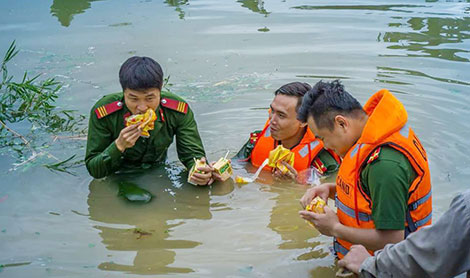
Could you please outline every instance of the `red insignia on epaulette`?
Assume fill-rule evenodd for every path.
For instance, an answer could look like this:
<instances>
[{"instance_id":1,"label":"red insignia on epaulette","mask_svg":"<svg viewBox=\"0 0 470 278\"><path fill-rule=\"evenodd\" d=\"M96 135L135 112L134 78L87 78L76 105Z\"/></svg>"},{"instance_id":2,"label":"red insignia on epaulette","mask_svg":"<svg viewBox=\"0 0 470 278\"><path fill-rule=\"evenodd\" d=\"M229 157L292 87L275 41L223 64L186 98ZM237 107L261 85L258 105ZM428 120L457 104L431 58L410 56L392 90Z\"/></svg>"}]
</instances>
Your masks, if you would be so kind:
<instances>
[{"instance_id":1,"label":"red insignia on epaulette","mask_svg":"<svg viewBox=\"0 0 470 278\"><path fill-rule=\"evenodd\" d=\"M182 101L180 101L168 98L163 98L161 101L161 105L166 108L168 108L182 113L186 114L188 109L188 104Z\"/></svg>"},{"instance_id":2,"label":"red insignia on epaulette","mask_svg":"<svg viewBox=\"0 0 470 278\"><path fill-rule=\"evenodd\" d=\"M369 157L367 161L367 165L368 164L376 160L379 156L379 154L381 149L380 147L376 149Z\"/></svg>"},{"instance_id":3,"label":"red insignia on epaulette","mask_svg":"<svg viewBox=\"0 0 470 278\"><path fill-rule=\"evenodd\" d=\"M319 173L319 174L323 175L328 170L321 160L319 158L315 158L312 164L317 170Z\"/></svg>"},{"instance_id":4,"label":"red insignia on epaulette","mask_svg":"<svg viewBox=\"0 0 470 278\"><path fill-rule=\"evenodd\" d=\"M95 113L96 113L98 119L100 119L104 117L121 109L122 109L123 105L124 104L120 101L116 101L99 107L95 109Z\"/></svg>"},{"instance_id":5,"label":"red insignia on epaulette","mask_svg":"<svg viewBox=\"0 0 470 278\"><path fill-rule=\"evenodd\" d=\"M262 132L253 132L251 133L250 134L250 144L256 144L257 141L261 133Z\"/></svg>"}]
</instances>

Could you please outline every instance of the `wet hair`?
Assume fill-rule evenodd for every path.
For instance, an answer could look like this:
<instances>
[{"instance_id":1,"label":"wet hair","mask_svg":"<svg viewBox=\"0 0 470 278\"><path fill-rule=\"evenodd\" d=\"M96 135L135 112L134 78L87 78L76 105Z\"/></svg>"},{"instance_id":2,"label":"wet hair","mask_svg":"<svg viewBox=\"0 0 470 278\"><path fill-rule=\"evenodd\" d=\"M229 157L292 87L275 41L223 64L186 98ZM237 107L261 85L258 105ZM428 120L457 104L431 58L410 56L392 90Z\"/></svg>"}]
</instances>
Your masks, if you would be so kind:
<instances>
[{"instance_id":1,"label":"wet hair","mask_svg":"<svg viewBox=\"0 0 470 278\"><path fill-rule=\"evenodd\" d=\"M282 86L274 92L275 96L279 95L283 95L297 97L298 101L297 100L296 111L297 113L302 103L302 99L307 92L311 89L311 87L308 83L296 82L292 82Z\"/></svg>"},{"instance_id":2,"label":"wet hair","mask_svg":"<svg viewBox=\"0 0 470 278\"><path fill-rule=\"evenodd\" d=\"M339 80L337 80L330 82L319 81L310 91L305 94L300 108L297 115L297 119L302 122L307 122L308 117L312 116L318 128L328 128L331 132L334 128L334 124L335 118L338 114L346 116L358 117L360 115L365 113L362 107L358 101L344 89L344 87Z\"/></svg>"},{"instance_id":3,"label":"wet hair","mask_svg":"<svg viewBox=\"0 0 470 278\"><path fill-rule=\"evenodd\" d=\"M152 58L146 57L133 56L125 61L122 65L119 72L119 79L121 86L123 90L128 89L140 91L155 88L162 89L163 79L163 71L160 65L154 60Z\"/></svg>"}]
</instances>

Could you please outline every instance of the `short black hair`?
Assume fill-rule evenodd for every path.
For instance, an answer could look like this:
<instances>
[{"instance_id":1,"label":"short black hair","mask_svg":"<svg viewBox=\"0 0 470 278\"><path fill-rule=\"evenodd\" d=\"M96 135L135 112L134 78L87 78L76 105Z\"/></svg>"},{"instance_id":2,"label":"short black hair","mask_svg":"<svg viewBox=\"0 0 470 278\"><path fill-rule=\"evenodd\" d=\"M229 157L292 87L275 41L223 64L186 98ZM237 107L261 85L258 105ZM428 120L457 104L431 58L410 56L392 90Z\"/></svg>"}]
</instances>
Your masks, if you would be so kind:
<instances>
[{"instance_id":1,"label":"short black hair","mask_svg":"<svg viewBox=\"0 0 470 278\"><path fill-rule=\"evenodd\" d=\"M300 108L297 115L297 119L302 122L307 122L308 117L312 116L318 128L328 128L331 132L334 128L334 118L339 114L347 116L356 116L362 113L366 114L359 102L350 94L344 89L344 87L338 79L331 82L327 82L319 81L310 91L305 94Z\"/></svg>"},{"instance_id":2,"label":"short black hair","mask_svg":"<svg viewBox=\"0 0 470 278\"><path fill-rule=\"evenodd\" d=\"M281 95L292 96L297 97L298 101L296 107L296 111L297 113L302 103L302 99L307 92L311 89L311 87L308 83L296 82L292 82L282 86L274 92L274 96Z\"/></svg>"},{"instance_id":3,"label":"short black hair","mask_svg":"<svg viewBox=\"0 0 470 278\"><path fill-rule=\"evenodd\" d=\"M128 89L140 91L143 90L155 88L162 89L163 81L163 71L160 65L154 60L152 58L146 57L133 56L126 60L122 65L119 72L119 78L121 86L123 90Z\"/></svg>"}]
</instances>

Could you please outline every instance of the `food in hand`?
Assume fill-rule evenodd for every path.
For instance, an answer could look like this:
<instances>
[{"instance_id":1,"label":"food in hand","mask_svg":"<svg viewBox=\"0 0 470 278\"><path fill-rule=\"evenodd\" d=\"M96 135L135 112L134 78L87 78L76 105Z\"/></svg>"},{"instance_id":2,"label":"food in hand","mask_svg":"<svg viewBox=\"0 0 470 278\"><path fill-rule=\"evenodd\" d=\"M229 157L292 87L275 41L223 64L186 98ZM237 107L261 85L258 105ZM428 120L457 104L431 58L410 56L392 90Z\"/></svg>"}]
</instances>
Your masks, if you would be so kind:
<instances>
[{"instance_id":1,"label":"food in hand","mask_svg":"<svg viewBox=\"0 0 470 278\"><path fill-rule=\"evenodd\" d=\"M323 199L318 196L317 196L307 205L305 209L308 211L315 212L313 213L318 213L322 214L325 213L324 208L327 204L326 203ZM307 223L311 226L315 228L315 227L311 222L306 220Z\"/></svg>"},{"instance_id":2,"label":"food in hand","mask_svg":"<svg viewBox=\"0 0 470 278\"><path fill-rule=\"evenodd\" d=\"M149 137L150 136L149 131L154 129L154 123L157 117L155 112L153 109L149 108L144 114L140 114L132 115L127 118L125 122L126 127L129 126L138 124L141 129L141 136L145 137Z\"/></svg>"},{"instance_id":3,"label":"food in hand","mask_svg":"<svg viewBox=\"0 0 470 278\"><path fill-rule=\"evenodd\" d=\"M233 172L232 169L231 165L230 160L227 159L223 157L221 157L213 166L214 170L220 175L222 181L224 181L231 177Z\"/></svg>"},{"instance_id":4,"label":"food in hand","mask_svg":"<svg viewBox=\"0 0 470 278\"><path fill-rule=\"evenodd\" d=\"M205 173L202 171L198 170L198 168L207 166L206 162L199 159L194 159L195 161L194 165L191 168L188 175L188 182L194 185L199 185L191 181L191 179L195 172L196 173Z\"/></svg>"},{"instance_id":5,"label":"food in hand","mask_svg":"<svg viewBox=\"0 0 470 278\"><path fill-rule=\"evenodd\" d=\"M269 161L268 166L279 169L283 174L285 174L290 170L281 162L284 161L286 162L293 167L294 165L294 153L280 145L278 145L276 149L270 151L269 156Z\"/></svg>"},{"instance_id":6,"label":"food in hand","mask_svg":"<svg viewBox=\"0 0 470 278\"><path fill-rule=\"evenodd\" d=\"M311 201L309 205L306 206L306 210L317 213L325 213L324 208L324 207L326 204L326 203L323 199L318 196Z\"/></svg>"}]
</instances>

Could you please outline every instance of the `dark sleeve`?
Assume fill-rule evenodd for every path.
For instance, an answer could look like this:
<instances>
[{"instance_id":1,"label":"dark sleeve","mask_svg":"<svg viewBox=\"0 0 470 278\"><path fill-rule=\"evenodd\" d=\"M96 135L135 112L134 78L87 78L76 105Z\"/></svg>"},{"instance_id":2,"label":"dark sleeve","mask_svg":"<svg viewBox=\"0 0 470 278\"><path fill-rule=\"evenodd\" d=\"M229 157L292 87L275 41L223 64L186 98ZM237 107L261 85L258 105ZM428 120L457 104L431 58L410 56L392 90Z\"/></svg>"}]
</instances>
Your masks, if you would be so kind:
<instances>
[{"instance_id":1,"label":"dark sleeve","mask_svg":"<svg viewBox=\"0 0 470 278\"><path fill-rule=\"evenodd\" d=\"M327 150L323 149L324 150L321 150L317 156L321 161L323 163L327 170L324 174L327 175L329 175L337 171L339 167L339 165L337 161L335 159Z\"/></svg>"},{"instance_id":2,"label":"dark sleeve","mask_svg":"<svg viewBox=\"0 0 470 278\"><path fill-rule=\"evenodd\" d=\"M117 171L121 165L122 159L121 153L117 148L112 137L112 131L107 127L107 123L109 124L110 119L106 118L98 119L93 108L90 115L88 133L86 153L85 158L85 162L88 172L95 178L102 178Z\"/></svg>"},{"instance_id":3,"label":"dark sleeve","mask_svg":"<svg viewBox=\"0 0 470 278\"><path fill-rule=\"evenodd\" d=\"M406 213L409 187L413 179L414 171L406 158L402 153L390 148L382 147L380 155L378 159L367 166L361 174L361 182L365 183L372 201L372 217L377 230L403 230L405 227L405 217Z\"/></svg>"},{"instance_id":4,"label":"dark sleeve","mask_svg":"<svg viewBox=\"0 0 470 278\"><path fill-rule=\"evenodd\" d=\"M470 190L466 192L457 196L452 202L449 210L442 215L437 222L430 226L427 226L414 233L410 234L407 239L397 244L389 244L381 251L376 252L376 256L366 259L361 266L361 274L371 274L377 277L451 277L470 271ZM360 277L370 277L364 275Z\"/></svg>"},{"instance_id":5,"label":"dark sleeve","mask_svg":"<svg viewBox=\"0 0 470 278\"><path fill-rule=\"evenodd\" d=\"M245 160L249 158L253 149L252 146L250 149L250 140L248 140L241 148L238 152L233 158L238 159Z\"/></svg>"},{"instance_id":6,"label":"dark sleeve","mask_svg":"<svg viewBox=\"0 0 470 278\"><path fill-rule=\"evenodd\" d=\"M259 136L262 132L262 130L256 130L252 132L251 131L249 138L246 142L241 148L238 152L233 158L236 159L246 161L250 158L255 145L256 139L253 139L252 136L255 137Z\"/></svg>"},{"instance_id":7,"label":"dark sleeve","mask_svg":"<svg viewBox=\"0 0 470 278\"><path fill-rule=\"evenodd\" d=\"M201 138L199 134L196 122L192 110L188 107L187 113L178 115L178 123L176 129L176 144L178 156L179 160L185 165L187 169L190 169L194 163L194 158L198 159L202 157L205 157L205 153Z\"/></svg>"}]
</instances>

